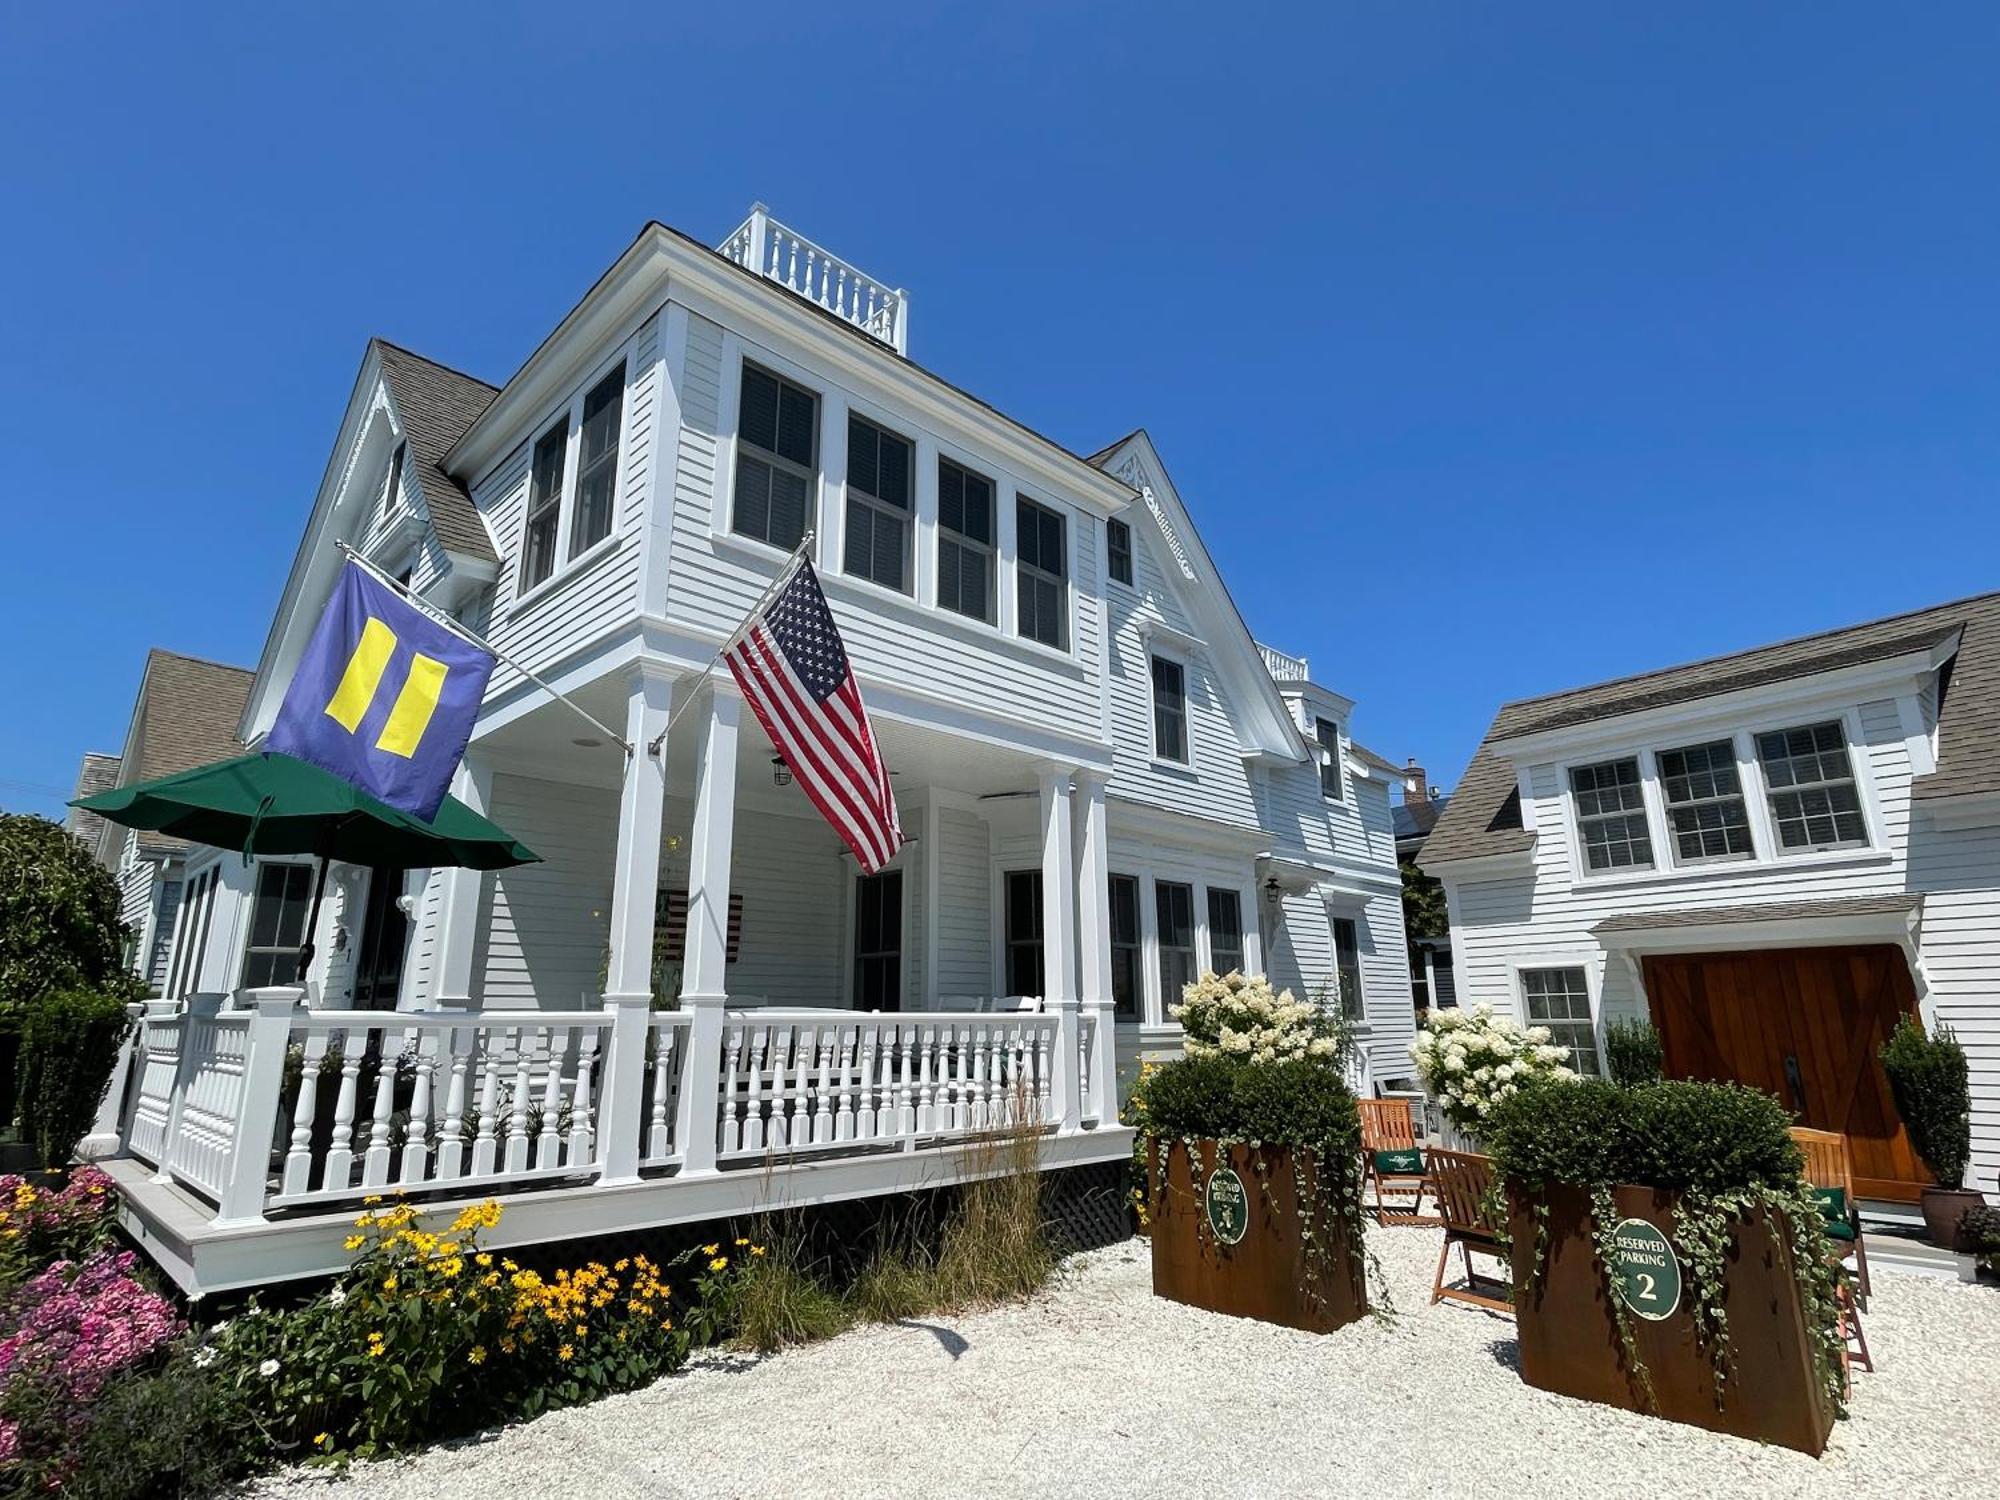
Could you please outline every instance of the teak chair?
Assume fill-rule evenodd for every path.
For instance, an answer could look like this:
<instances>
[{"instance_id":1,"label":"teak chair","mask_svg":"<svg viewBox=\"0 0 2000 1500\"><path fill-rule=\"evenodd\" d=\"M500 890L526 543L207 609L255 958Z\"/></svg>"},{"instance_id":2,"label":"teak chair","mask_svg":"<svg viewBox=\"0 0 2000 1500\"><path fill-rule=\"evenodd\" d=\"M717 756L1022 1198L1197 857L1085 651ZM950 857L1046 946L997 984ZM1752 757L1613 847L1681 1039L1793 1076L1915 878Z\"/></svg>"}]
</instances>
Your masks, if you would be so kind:
<instances>
[{"instance_id":1,"label":"teak chair","mask_svg":"<svg viewBox=\"0 0 2000 1500\"><path fill-rule=\"evenodd\" d=\"M1820 1202L1837 1269L1845 1269L1851 1258L1854 1274L1852 1283L1842 1276L1837 1288L1844 1363L1855 1363L1872 1373L1873 1366L1860 1319L1870 1294L1870 1282L1854 1184L1849 1142L1845 1134L1795 1126L1790 1133L1804 1155L1804 1177Z\"/></svg>"},{"instance_id":2,"label":"teak chair","mask_svg":"<svg viewBox=\"0 0 2000 1500\"><path fill-rule=\"evenodd\" d=\"M1411 1102L1405 1099L1363 1099L1357 1101L1360 1114L1364 1203L1369 1182L1374 1184L1374 1208L1379 1224L1436 1224L1439 1218L1420 1215L1425 1192L1436 1193L1416 1139ZM1399 1200L1408 1195L1407 1212L1400 1203L1393 1213L1385 1200L1391 1193Z\"/></svg>"},{"instance_id":3,"label":"teak chair","mask_svg":"<svg viewBox=\"0 0 2000 1500\"><path fill-rule=\"evenodd\" d=\"M1445 1232L1430 1298L1432 1305L1448 1298L1503 1312L1514 1312L1511 1294L1506 1300L1479 1291L1482 1280L1494 1286L1503 1285L1496 1277L1480 1278L1472 1258L1476 1252L1509 1263L1511 1256L1488 1212L1487 1198L1492 1182L1491 1158L1481 1155L1433 1148L1426 1154L1432 1183ZM1464 1287L1446 1286L1445 1273L1449 1251L1455 1244L1461 1248L1467 1280Z\"/></svg>"}]
</instances>

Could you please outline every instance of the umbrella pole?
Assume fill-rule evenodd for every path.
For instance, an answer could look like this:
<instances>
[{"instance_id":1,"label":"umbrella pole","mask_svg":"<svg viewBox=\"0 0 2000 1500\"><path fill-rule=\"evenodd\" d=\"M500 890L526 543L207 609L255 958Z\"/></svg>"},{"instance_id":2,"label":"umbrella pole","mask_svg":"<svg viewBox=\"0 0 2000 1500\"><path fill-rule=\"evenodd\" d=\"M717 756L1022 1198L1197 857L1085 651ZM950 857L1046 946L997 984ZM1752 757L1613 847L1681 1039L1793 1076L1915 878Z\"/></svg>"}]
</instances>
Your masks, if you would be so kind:
<instances>
[{"instance_id":1,"label":"umbrella pole","mask_svg":"<svg viewBox=\"0 0 2000 1500\"><path fill-rule=\"evenodd\" d=\"M299 950L297 982L302 986L306 984L311 963L316 951L314 942L329 862L326 856L320 856L311 904L302 942Z\"/></svg>"}]
</instances>

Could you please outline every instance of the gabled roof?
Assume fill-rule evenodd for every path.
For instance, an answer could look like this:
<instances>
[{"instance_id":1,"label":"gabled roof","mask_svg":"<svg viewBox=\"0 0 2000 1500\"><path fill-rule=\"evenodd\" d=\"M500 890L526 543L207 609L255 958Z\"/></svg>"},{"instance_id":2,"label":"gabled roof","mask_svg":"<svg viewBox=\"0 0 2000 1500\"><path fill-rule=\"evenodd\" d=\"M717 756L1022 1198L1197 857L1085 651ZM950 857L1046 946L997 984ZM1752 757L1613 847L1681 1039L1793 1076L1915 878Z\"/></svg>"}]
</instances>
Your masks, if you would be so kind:
<instances>
[{"instance_id":1,"label":"gabled roof","mask_svg":"<svg viewBox=\"0 0 2000 1500\"><path fill-rule=\"evenodd\" d=\"M236 733L254 676L249 670L154 648L149 652L115 784L123 786L171 775L239 754L244 748ZM156 834L142 835L146 848L184 848L184 841ZM123 830L106 823L99 850L123 837Z\"/></svg>"},{"instance_id":2,"label":"gabled roof","mask_svg":"<svg viewBox=\"0 0 2000 1500\"><path fill-rule=\"evenodd\" d=\"M73 796L78 799L117 786L120 763L118 756L97 752L88 752L83 757ZM102 816L95 812L72 807L68 811L66 822L67 829L93 851L101 849L106 824Z\"/></svg>"},{"instance_id":3,"label":"gabled roof","mask_svg":"<svg viewBox=\"0 0 2000 1500\"><path fill-rule=\"evenodd\" d=\"M498 556L485 525L464 483L444 470L442 458L497 396L497 388L378 338L371 340L409 452L404 472L417 483L435 535L447 552L497 564Z\"/></svg>"},{"instance_id":4,"label":"gabled roof","mask_svg":"<svg viewBox=\"0 0 2000 1500\"><path fill-rule=\"evenodd\" d=\"M1438 798L1412 802L1406 800L1395 804L1392 809L1393 838L1399 843L1412 839L1421 839L1430 835L1443 813L1449 798Z\"/></svg>"},{"instance_id":5,"label":"gabled roof","mask_svg":"<svg viewBox=\"0 0 2000 1500\"><path fill-rule=\"evenodd\" d=\"M1746 688L1802 678L1936 647L1958 634L1959 642L1940 710L1937 769L1912 781L1912 797L1926 799L2000 792L2000 593L1994 593L1556 694L1503 705L1423 851L1425 865L1516 852L1532 847L1535 835L1522 828L1515 770L1492 746L1520 736L1703 699Z\"/></svg>"}]
</instances>

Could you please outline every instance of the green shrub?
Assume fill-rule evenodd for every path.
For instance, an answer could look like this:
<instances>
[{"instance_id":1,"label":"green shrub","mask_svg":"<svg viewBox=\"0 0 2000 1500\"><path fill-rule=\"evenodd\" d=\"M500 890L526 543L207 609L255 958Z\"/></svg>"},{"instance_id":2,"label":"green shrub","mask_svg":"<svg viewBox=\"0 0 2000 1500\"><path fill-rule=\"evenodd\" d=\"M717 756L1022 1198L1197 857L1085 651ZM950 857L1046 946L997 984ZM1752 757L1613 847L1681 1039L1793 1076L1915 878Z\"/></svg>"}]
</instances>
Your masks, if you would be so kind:
<instances>
[{"instance_id":1,"label":"green shrub","mask_svg":"<svg viewBox=\"0 0 2000 1500\"><path fill-rule=\"evenodd\" d=\"M845 1330L853 1322L849 1309L825 1277L826 1264L811 1254L804 1231L795 1217L776 1224L764 1217L730 1247L719 1242L689 1249L675 1263L694 1261L701 1337L727 1340L758 1353L769 1353L800 1344L823 1340Z\"/></svg>"},{"instance_id":2,"label":"green shrub","mask_svg":"<svg viewBox=\"0 0 2000 1500\"><path fill-rule=\"evenodd\" d=\"M1645 1185L1710 1195L1760 1184L1789 1189L1797 1185L1803 1160L1789 1133L1789 1117L1773 1097L1745 1086L1722 1083L1660 1082L1626 1088L1601 1078L1538 1084L1502 1102L1488 1118L1486 1141L1498 1173L1510 1181L1536 1188L1554 1184L1590 1186Z\"/></svg>"},{"instance_id":3,"label":"green shrub","mask_svg":"<svg viewBox=\"0 0 2000 1500\"><path fill-rule=\"evenodd\" d=\"M120 918L121 898L117 884L82 842L57 823L35 815L0 814L0 1013L11 1011L50 991L101 988L123 983L122 946L128 931Z\"/></svg>"},{"instance_id":4,"label":"green shrub","mask_svg":"<svg viewBox=\"0 0 2000 1500\"><path fill-rule=\"evenodd\" d=\"M1904 1015L1880 1054L1898 1112L1909 1132L1914 1149L1942 1187L1960 1187L1970 1157L1971 1137L1968 1067L1964 1051L1950 1027L1940 1024L1934 1035L1927 1035L1917 1017Z\"/></svg>"},{"instance_id":5,"label":"green shrub","mask_svg":"<svg viewBox=\"0 0 2000 1500\"><path fill-rule=\"evenodd\" d=\"M1312 1148L1326 1156L1359 1151L1359 1122L1354 1097L1337 1070L1310 1059L1244 1064L1220 1058L1186 1058L1158 1067L1147 1080L1145 1129L1163 1139L1212 1138Z\"/></svg>"},{"instance_id":6,"label":"green shrub","mask_svg":"<svg viewBox=\"0 0 2000 1500\"><path fill-rule=\"evenodd\" d=\"M74 1440L74 1469L64 1479L62 1492L87 1500L139 1500L166 1495L209 1495L268 1462L263 1435L247 1405L216 1365L198 1369L192 1360L194 1341L183 1341L165 1367L110 1382L90 1410L90 1420Z\"/></svg>"},{"instance_id":7,"label":"green shrub","mask_svg":"<svg viewBox=\"0 0 2000 1500\"><path fill-rule=\"evenodd\" d=\"M1982 1205L1970 1209L1961 1220L1959 1232L1963 1248L1989 1265L2000 1259L2000 1207Z\"/></svg>"},{"instance_id":8,"label":"green shrub","mask_svg":"<svg viewBox=\"0 0 2000 1500\"><path fill-rule=\"evenodd\" d=\"M1636 1017L1616 1019L1607 1026L1605 1037L1605 1053L1609 1076L1616 1084L1631 1086L1660 1081L1663 1073L1663 1047L1659 1033L1649 1020Z\"/></svg>"},{"instance_id":9,"label":"green shrub","mask_svg":"<svg viewBox=\"0 0 2000 1500\"><path fill-rule=\"evenodd\" d=\"M22 1122L42 1160L52 1167L69 1163L76 1146L92 1125L128 1026L123 992L54 991L29 1000L24 1006L20 1093Z\"/></svg>"}]
</instances>

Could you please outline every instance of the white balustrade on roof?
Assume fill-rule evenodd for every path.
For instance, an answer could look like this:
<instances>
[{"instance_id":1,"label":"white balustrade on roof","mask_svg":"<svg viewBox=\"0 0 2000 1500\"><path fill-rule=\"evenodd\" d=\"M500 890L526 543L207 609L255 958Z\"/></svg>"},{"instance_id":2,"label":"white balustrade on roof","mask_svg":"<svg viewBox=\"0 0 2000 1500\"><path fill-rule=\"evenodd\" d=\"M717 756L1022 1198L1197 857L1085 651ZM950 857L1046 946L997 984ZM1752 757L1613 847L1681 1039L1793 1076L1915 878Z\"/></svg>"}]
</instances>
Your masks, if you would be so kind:
<instances>
[{"instance_id":1,"label":"white balustrade on roof","mask_svg":"<svg viewBox=\"0 0 2000 1500\"><path fill-rule=\"evenodd\" d=\"M907 352L908 293L899 288L891 288L770 216L762 203L754 205L748 218L717 248L727 259L790 290L902 354Z\"/></svg>"},{"instance_id":2,"label":"white balustrade on roof","mask_svg":"<svg viewBox=\"0 0 2000 1500\"><path fill-rule=\"evenodd\" d=\"M1292 655L1259 642L1258 649L1270 673L1275 680L1282 682L1310 680L1308 658Z\"/></svg>"}]
</instances>

